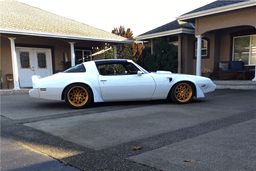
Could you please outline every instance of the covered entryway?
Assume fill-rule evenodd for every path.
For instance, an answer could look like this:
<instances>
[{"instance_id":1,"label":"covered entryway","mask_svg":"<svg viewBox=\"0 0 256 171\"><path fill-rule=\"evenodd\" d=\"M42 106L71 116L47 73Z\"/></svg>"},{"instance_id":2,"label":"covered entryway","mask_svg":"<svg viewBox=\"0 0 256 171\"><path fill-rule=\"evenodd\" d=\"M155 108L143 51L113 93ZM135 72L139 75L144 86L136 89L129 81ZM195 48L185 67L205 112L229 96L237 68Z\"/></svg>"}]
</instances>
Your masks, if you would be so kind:
<instances>
[{"instance_id":1,"label":"covered entryway","mask_svg":"<svg viewBox=\"0 0 256 171\"><path fill-rule=\"evenodd\" d=\"M21 87L32 87L32 81L31 77L34 75L38 75L42 77L44 77L48 76L52 74L52 66L51 49L39 48L31 48L17 47L16 50L18 67L20 88Z\"/></svg>"}]
</instances>

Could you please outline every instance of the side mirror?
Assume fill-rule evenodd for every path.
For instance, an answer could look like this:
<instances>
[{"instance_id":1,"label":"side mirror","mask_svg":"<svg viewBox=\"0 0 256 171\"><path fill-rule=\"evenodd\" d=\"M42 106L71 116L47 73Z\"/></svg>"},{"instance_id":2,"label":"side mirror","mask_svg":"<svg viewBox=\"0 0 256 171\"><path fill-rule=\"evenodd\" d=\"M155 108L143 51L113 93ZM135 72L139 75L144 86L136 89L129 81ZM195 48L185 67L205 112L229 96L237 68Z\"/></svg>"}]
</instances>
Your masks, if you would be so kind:
<instances>
[{"instance_id":1,"label":"side mirror","mask_svg":"<svg viewBox=\"0 0 256 171\"><path fill-rule=\"evenodd\" d=\"M143 74L142 71L138 71L137 73L139 77L140 76Z\"/></svg>"}]
</instances>

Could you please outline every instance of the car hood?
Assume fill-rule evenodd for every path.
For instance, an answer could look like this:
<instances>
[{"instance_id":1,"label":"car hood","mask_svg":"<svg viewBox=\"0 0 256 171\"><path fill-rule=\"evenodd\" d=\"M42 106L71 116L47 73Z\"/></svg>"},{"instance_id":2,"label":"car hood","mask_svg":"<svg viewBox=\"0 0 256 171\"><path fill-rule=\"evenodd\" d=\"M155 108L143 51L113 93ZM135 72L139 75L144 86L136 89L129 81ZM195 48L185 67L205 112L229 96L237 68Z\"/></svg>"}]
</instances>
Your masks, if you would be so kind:
<instances>
[{"instance_id":1,"label":"car hood","mask_svg":"<svg viewBox=\"0 0 256 171\"><path fill-rule=\"evenodd\" d=\"M185 79L189 80L190 79L195 81L200 80L211 80L211 79L201 76L192 75L188 74L178 73L173 73L169 71L158 71L157 72L153 72L149 73L154 77L154 76L161 77L170 77L180 79Z\"/></svg>"}]
</instances>

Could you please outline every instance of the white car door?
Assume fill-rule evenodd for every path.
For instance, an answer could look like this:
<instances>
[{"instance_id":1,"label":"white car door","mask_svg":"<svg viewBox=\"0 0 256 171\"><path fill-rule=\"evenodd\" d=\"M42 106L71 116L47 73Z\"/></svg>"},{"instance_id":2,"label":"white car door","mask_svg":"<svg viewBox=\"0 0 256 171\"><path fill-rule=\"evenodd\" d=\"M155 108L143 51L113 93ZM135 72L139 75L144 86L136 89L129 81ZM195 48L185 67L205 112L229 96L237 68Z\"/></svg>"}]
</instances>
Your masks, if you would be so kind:
<instances>
[{"instance_id":1,"label":"white car door","mask_svg":"<svg viewBox=\"0 0 256 171\"><path fill-rule=\"evenodd\" d=\"M102 74L98 76L102 95L102 99L105 101L119 101L132 100L136 100L151 99L153 94L155 90L155 86L156 86L154 79L148 74L139 74L139 75L135 73L130 74L125 71L124 69L120 69L121 64L114 64L115 68L119 68L119 71L114 71L114 73L105 75ZM106 69L109 69L108 65Z\"/></svg>"}]
</instances>

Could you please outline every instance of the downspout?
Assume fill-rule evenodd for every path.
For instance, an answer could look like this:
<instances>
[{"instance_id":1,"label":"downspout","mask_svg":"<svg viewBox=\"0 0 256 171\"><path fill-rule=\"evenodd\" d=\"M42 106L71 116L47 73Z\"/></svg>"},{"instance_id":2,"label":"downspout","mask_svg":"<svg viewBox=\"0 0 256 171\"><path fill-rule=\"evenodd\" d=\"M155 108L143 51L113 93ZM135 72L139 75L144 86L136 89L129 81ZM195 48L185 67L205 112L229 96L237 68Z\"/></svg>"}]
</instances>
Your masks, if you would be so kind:
<instances>
[{"instance_id":1,"label":"downspout","mask_svg":"<svg viewBox=\"0 0 256 171\"><path fill-rule=\"evenodd\" d=\"M181 73L181 67L182 67L181 63L182 55L181 57L182 50L182 46L181 48L182 44L182 39L180 33L178 36L178 73Z\"/></svg>"},{"instance_id":2,"label":"downspout","mask_svg":"<svg viewBox=\"0 0 256 171\"><path fill-rule=\"evenodd\" d=\"M153 55L153 39L151 39L151 55Z\"/></svg>"},{"instance_id":3,"label":"downspout","mask_svg":"<svg viewBox=\"0 0 256 171\"><path fill-rule=\"evenodd\" d=\"M114 58L117 59L117 45L114 45Z\"/></svg>"}]
</instances>

